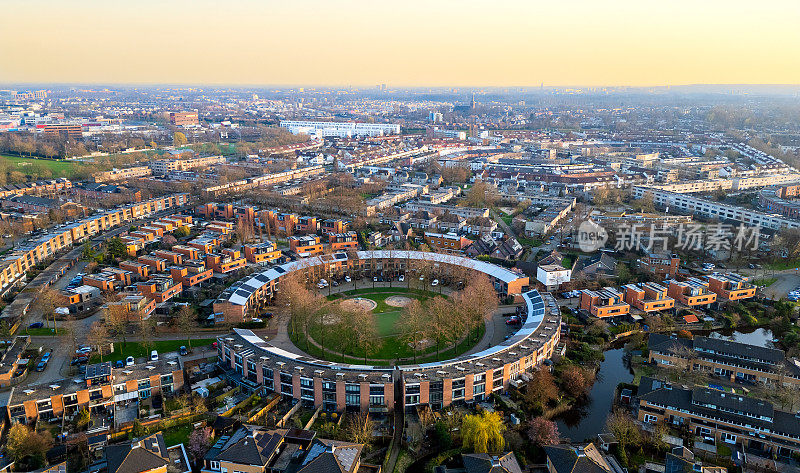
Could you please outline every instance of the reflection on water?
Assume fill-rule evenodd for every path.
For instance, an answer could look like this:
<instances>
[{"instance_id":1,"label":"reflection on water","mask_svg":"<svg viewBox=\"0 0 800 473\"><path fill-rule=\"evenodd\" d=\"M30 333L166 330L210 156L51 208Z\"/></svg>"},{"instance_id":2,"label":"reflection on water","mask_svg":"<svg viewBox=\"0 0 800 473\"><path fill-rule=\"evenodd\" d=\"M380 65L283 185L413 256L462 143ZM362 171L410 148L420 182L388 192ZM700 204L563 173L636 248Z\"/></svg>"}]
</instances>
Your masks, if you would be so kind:
<instances>
[{"instance_id":1,"label":"reflection on water","mask_svg":"<svg viewBox=\"0 0 800 473\"><path fill-rule=\"evenodd\" d=\"M633 379L633 373L623 360L624 349L618 348L604 352L605 360L601 363L597 380L594 384L586 401L580 405L562 414L557 421L558 428L561 436L575 442L581 442L586 439L594 440L597 434L605 431L605 422L613 404L615 391L619 383L630 383ZM718 338L765 347L772 347L773 334L769 329L759 328L758 329L728 330L708 334L709 337Z\"/></svg>"},{"instance_id":2,"label":"reflection on water","mask_svg":"<svg viewBox=\"0 0 800 473\"><path fill-rule=\"evenodd\" d=\"M731 330L725 330L718 332L712 333L708 336L712 338L720 338L732 341L764 347L772 348L773 346L771 341L774 337L773 333L768 329L762 328L757 329Z\"/></svg>"},{"instance_id":3,"label":"reflection on water","mask_svg":"<svg viewBox=\"0 0 800 473\"><path fill-rule=\"evenodd\" d=\"M582 405L564 413L557 421L559 432L563 438L568 438L574 442L580 442L586 439L593 439L599 433L605 431L605 421L611 409L617 384L624 382L628 383L633 380L633 374L623 361L624 350L620 348L604 352L605 360L601 363L597 380L592 387L587 399Z\"/></svg>"}]
</instances>

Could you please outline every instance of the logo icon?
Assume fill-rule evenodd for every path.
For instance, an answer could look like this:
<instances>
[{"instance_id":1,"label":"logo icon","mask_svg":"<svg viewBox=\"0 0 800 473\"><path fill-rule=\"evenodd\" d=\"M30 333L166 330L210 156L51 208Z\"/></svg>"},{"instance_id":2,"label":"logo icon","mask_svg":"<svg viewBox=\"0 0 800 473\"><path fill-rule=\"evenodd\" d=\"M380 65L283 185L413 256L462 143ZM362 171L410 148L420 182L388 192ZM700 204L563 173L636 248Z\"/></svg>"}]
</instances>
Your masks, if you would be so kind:
<instances>
[{"instance_id":1,"label":"logo icon","mask_svg":"<svg viewBox=\"0 0 800 473\"><path fill-rule=\"evenodd\" d=\"M604 228L591 220L586 220L581 223L578 228L577 242L580 248L583 252L594 252L603 247L608 239L608 234Z\"/></svg>"}]
</instances>

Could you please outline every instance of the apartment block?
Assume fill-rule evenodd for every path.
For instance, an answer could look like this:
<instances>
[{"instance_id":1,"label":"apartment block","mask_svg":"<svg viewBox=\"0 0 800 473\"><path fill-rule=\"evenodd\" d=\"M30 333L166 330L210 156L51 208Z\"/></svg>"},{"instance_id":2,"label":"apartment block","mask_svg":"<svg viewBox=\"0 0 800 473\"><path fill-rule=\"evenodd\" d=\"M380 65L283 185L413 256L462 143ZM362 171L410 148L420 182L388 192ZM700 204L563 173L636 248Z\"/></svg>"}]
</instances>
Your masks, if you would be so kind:
<instances>
[{"instance_id":1,"label":"apartment block","mask_svg":"<svg viewBox=\"0 0 800 473\"><path fill-rule=\"evenodd\" d=\"M162 303L181 293L182 289L182 285L180 281L175 281L172 277L160 276L156 276L145 282L137 282L135 285L139 293L149 298L153 299L158 303Z\"/></svg>"}]
</instances>

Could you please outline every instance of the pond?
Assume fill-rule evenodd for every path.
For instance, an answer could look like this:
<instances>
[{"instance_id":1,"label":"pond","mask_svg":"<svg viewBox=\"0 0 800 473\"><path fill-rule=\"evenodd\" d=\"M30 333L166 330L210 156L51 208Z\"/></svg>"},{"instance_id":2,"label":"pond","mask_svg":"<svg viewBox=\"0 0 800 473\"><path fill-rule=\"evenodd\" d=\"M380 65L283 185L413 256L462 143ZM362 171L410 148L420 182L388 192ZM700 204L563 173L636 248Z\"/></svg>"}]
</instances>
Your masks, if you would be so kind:
<instances>
[{"instance_id":1,"label":"pond","mask_svg":"<svg viewBox=\"0 0 800 473\"><path fill-rule=\"evenodd\" d=\"M574 442L581 442L585 439L594 439L598 433L604 432L606 419L611 410L616 389L619 383L630 383L633 379L633 373L623 360L624 348L617 348L604 351L605 359L600 365L596 381L592 387L586 400L582 405L564 413L556 422L562 438L567 438Z\"/></svg>"},{"instance_id":2,"label":"pond","mask_svg":"<svg viewBox=\"0 0 800 473\"><path fill-rule=\"evenodd\" d=\"M630 383L633 379L632 371L624 360L624 348L613 348L604 352L605 359L600 365L596 381L592 387L586 401L581 405L562 414L556 421L561 437L566 438L573 442L581 442L586 439L595 440L596 435L605 431L605 422L614 401L616 389L619 383ZM769 329L761 328L754 329L724 330L704 335L711 337L723 339L765 347L772 347L773 334Z\"/></svg>"},{"instance_id":3,"label":"pond","mask_svg":"<svg viewBox=\"0 0 800 473\"><path fill-rule=\"evenodd\" d=\"M726 339L732 341L769 348L773 348L772 339L773 341L774 336L770 329L763 328L757 328L753 329L724 330L712 333L708 335L709 337Z\"/></svg>"}]
</instances>

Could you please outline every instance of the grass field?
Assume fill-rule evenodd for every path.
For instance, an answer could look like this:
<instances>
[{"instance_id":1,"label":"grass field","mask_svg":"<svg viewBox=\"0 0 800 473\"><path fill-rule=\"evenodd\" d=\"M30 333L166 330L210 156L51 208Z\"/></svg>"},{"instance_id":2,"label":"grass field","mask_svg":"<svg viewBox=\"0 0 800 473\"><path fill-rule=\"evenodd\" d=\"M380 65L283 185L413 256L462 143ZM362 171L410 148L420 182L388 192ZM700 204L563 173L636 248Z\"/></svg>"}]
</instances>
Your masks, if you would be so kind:
<instances>
[{"instance_id":1,"label":"grass field","mask_svg":"<svg viewBox=\"0 0 800 473\"><path fill-rule=\"evenodd\" d=\"M777 281L777 278L771 277L773 278L765 278L752 280L751 282L756 285L760 286L767 287L771 285Z\"/></svg>"},{"instance_id":2,"label":"grass field","mask_svg":"<svg viewBox=\"0 0 800 473\"><path fill-rule=\"evenodd\" d=\"M373 312L376 323L376 330L379 338L373 348L367 351L366 358L379 365L381 360L413 359L415 353L408 343L398 337L400 333L398 326L402 313L401 309L386 304L385 299L393 295L404 295L423 301L438 294L426 291L409 290L405 288L374 288L349 291L345 293L328 296L329 301L358 296L375 301L377 305ZM362 348L351 343L351 338L336 326L323 326L313 322L308 332L312 340L325 347L325 351L309 342L306 334L299 333L292 335L292 341L299 347L314 356L335 361L355 363L364 363L364 352ZM479 340L483 337L486 328L482 325L455 347L449 345L440 347L439 359L451 358L467 351ZM436 345L416 353L418 362L437 360ZM335 356L332 352L340 353Z\"/></svg>"},{"instance_id":3,"label":"grass field","mask_svg":"<svg viewBox=\"0 0 800 473\"><path fill-rule=\"evenodd\" d=\"M129 342L123 344L118 342L114 344L115 349L114 353L103 357L103 361L109 361L114 362L118 360L123 360L129 356L133 356L134 358L149 357L150 349L146 348L144 344L140 342ZM178 350L180 346L188 346L187 340L184 339L180 340L154 341L152 349L158 350L159 354ZM211 338L204 338L202 339L192 339L191 344L192 348L209 345L217 339ZM94 354L91 358L91 362L95 363L100 361L100 355Z\"/></svg>"},{"instance_id":4,"label":"grass field","mask_svg":"<svg viewBox=\"0 0 800 473\"><path fill-rule=\"evenodd\" d=\"M14 170L26 173L27 168L31 166L42 166L50 170L53 178L64 177L70 177L76 167L81 165L71 161L50 160L31 158L23 158L5 155L0 155L0 162L5 162L8 166L9 170Z\"/></svg>"}]
</instances>

